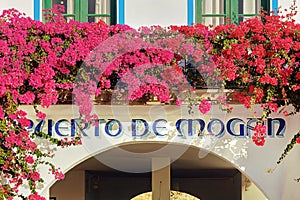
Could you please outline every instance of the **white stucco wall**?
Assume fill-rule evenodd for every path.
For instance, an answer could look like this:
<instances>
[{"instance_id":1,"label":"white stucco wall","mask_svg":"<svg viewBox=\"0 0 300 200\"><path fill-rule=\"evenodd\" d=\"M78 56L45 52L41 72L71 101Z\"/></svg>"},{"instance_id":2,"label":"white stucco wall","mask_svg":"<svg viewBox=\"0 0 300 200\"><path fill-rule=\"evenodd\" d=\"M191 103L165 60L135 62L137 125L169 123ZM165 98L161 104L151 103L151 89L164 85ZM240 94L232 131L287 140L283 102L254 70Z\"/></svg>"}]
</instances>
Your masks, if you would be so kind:
<instances>
[{"instance_id":1,"label":"white stucco wall","mask_svg":"<svg viewBox=\"0 0 300 200\"><path fill-rule=\"evenodd\" d=\"M22 13L24 13L28 16L32 18L34 17L34 5L33 0L0 0L0 12L1 14L3 10L8 10L6 9L14 8L18 10Z\"/></svg>"},{"instance_id":2,"label":"white stucco wall","mask_svg":"<svg viewBox=\"0 0 300 200\"><path fill-rule=\"evenodd\" d=\"M285 9L289 10L290 6L293 4L293 0L278 0L278 6L283 13L288 13L284 11ZM294 18L298 24L300 21L300 11L299 13L300 5L300 0L296 0L296 4L298 12L296 16Z\"/></svg>"},{"instance_id":3,"label":"white stucco wall","mask_svg":"<svg viewBox=\"0 0 300 200\"><path fill-rule=\"evenodd\" d=\"M267 200L263 193L252 183L247 189L243 187L242 190L242 200Z\"/></svg>"},{"instance_id":4,"label":"white stucco wall","mask_svg":"<svg viewBox=\"0 0 300 200\"><path fill-rule=\"evenodd\" d=\"M187 25L187 0L175 0L177 1L171 0L125 0L125 23L135 28L142 26L161 25L161 26L178 25Z\"/></svg>"}]
</instances>

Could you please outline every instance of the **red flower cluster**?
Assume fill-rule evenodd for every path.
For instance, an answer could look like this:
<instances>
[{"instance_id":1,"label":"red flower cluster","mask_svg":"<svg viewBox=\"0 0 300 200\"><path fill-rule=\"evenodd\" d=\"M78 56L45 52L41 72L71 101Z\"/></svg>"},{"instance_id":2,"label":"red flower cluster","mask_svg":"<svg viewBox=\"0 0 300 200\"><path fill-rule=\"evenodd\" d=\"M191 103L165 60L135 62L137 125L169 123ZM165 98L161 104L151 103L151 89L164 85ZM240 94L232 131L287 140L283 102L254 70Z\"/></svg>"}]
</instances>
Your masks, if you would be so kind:
<instances>
[{"instance_id":1,"label":"red flower cluster","mask_svg":"<svg viewBox=\"0 0 300 200\"><path fill-rule=\"evenodd\" d=\"M244 87L244 91L236 93L235 98L249 108L250 104L259 103L264 103L265 110L277 110L274 106L273 97L279 100L284 100L289 99L291 104L294 105L296 112L300 109L299 103L293 100L295 96L299 96L299 93L293 93L299 89L299 65L300 47L298 42L300 26L293 21L285 19L279 16L270 16L262 15L264 22L258 17L246 21L237 26L231 24L219 26L215 28L216 36L213 42L216 47L214 59L220 70L225 80L232 81ZM253 92L256 95L252 96Z\"/></svg>"},{"instance_id":2,"label":"red flower cluster","mask_svg":"<svg viewBox=\"0 0 300 200\"><path fill-rule=\"evenodd\" d=\"M262 124L257 124L254 128L254 135L252 137L253 142L258 146L263 146L265 142L266 130L266 126Z\"/></svg>"},{"instance_id":3,"label":"red flower cluster","mask_svg":"<svg viewBox=\"0 0 300 200\"><path fill-rule=\"evenodd\" d=\"M201 113L205 114L209 112L211 108L211 104L205 99L203 99L199 105L199 109Z\"/></svg>"}]
</instances>

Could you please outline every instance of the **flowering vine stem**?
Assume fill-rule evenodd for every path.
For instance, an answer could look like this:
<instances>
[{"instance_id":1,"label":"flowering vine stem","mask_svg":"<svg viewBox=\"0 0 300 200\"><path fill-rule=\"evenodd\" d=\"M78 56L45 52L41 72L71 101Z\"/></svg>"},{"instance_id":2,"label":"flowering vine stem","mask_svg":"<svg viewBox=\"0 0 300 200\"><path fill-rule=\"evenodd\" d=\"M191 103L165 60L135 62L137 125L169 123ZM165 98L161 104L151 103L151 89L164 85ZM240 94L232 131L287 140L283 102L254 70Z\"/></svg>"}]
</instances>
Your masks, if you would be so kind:
<instances>
[{"instance_id":1,"label":"flowering vine stem","mask_svg":"<svg viewBox=\"0 0 300 200\"><path fill-rule=\"evenodd\" d=\"M300 141L300 131L296 134L295 134L289 144L287 145L279 159L278 158L277 164L280 164L283 160L294 147L294 145L298 143L299 145Z\"/></svg>"}]
</instances>

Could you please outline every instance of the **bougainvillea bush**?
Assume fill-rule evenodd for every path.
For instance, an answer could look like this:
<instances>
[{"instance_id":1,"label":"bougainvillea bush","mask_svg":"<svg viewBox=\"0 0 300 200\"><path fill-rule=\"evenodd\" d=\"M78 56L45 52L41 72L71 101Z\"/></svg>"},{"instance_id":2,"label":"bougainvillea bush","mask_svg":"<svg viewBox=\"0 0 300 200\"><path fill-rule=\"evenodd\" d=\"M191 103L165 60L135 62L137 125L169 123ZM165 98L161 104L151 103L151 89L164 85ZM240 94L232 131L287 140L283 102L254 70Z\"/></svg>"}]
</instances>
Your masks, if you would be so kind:
<instances>
[{"instance_id":1,"label":"bougainvillea bush","mask_svg":"<svg viewBox=\"0 0 300 200\"><path fill-rule=\"evenodd\" d=\"M197 106L203 114L209 112L212 102L208 99L191 100L189 95L196 88L215 86L205 76L217 81L217 86L223 88L235 86L239 88L234 95L235 100L243 104L250 109L256 104L260 104L264 112L258 118L252 139L258 145L263 145L265 141L265 129L264 120L271 112L281 112L285 115L294 114L300 110L300 70L299 66L300 50L300 25L291 20L290 16L284 17L263 15L243 22L239 25L228 24L218 26L212 29L203 25L142 28L139 32L125 25L108 26L101 21L97 23L81 23L71 20L67 22L62 16L59 8L47 12L47 23L36 21L22 15L15 10L4 11L0 19L0 150L0 199L11 199L18 196L24 199L45 199L36 192L37 183L44 182L37 169L41 165L48 165L51 173L58 179L63 179L63 174L58 168L44 159L54 155L40 150L35 141L36 137L43 138L59 146L67 146L80 144L80 137L67 140L59 140L42 133L31 133L26 129L30 124L26 112L20 109L20 105L26 104L34 106L37 118L45 119L46 114L39 111L37 105L47 108L64 100L64 96L70 92L74 94L74 103L78 105L82 119L86 121L98 117L91 114L93 100L89 97L99 95L107 89L126 88L129 94L128 101L133 101L150 94L157 96L158 100L165 103L170 102L170 90L186 91L192 106ZM218 96L217 101L226 111L232 111L224 96ZM25 195L19 192L19 186L24 184L30 185L30 195ZM186 99L181 97L176 100L177 106ZM297 133L292 142L294 144L299 141ZM287 110L287 106L292 106L294 111ZM104 44L106 48L99 48Z\"/></svg>"},{"instance_id":2,"label":"bougainvillea bush","mask_svg":"<svg viewBox=\"0 0 300 200\"><path fill-rule=\"evenodd\" d=\"M292 12L285 17L271 15L273 16L262 15L262 18L256 18L243 22L239 26L229 25L221 25L215 28L216 36L212 42L218 48L214 48L215 62L218 66L227 84L235 84L243 87L243 90L234 93L234 98L245 105L246 108L250 108L255 104L260 104L263 109L263 115L258 122L258 125L254 128L255 133L252 137L253 141L258 145L263 145L265 142L265 135L266 129L263 122L270 113L275 113L280 112L286 116L294 114L300 111L300 72L299 63L300 49L299 36L300 25L290 18L296 13L293 7ZM298 140L299 133L287 147L278 162L279 164L282 159ZM288 109L289 104L293 109Z\"/></svg>"},{"instance_id":3,"label":"bougainvillea bush","mask_svg":"<svg viewBox=\"0 0 300 200\"><path fill-rule=\"evenodd\" d=\"M59 179L63 178L63 174L53 165L42 158L52 156L47 152L43 152L37 148L35 141L35 137L44 137L59 146L64 146L81 143L77 137L70 140L59 140L47 137L44 133L29 133L26 129L30 124L25 112L19 109L20 104L39 105L46 107L56 104L61 92L72 88L76 72L84 57L98 44L109 37L110 32L118 32L118 26L111 28L105 25L97 24L80 23L73 21L66 23L62 17L51 14L48 23L39 22L23 16L15 10L4 11L0 19L0 66L1 70L0 81L0 164L1 170L0 199L10 199L16 196L28 199L39 199L36 190L37 183L43 181L37 169L40 164L49 165L50 171L55 177ZM19 186L23 184L29 184L31 196L26 197L22 196L19 192ZM41 119L45 119L46 115L37 110L36 116Z\"/></svg>"}]
</instances>

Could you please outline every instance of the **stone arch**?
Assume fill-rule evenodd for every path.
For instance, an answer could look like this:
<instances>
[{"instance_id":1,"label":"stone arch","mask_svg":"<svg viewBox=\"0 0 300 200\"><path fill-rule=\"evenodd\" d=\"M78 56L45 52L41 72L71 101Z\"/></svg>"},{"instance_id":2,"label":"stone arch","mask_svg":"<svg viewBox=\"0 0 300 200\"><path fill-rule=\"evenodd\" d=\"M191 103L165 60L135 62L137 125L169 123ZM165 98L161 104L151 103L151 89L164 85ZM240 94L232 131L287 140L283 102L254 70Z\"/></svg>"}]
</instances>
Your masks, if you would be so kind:
<instances>
[{"instance_id":1,"label":"stone arch","mask_svg":"<svg viewBox=\"0 0 300 200\"><path fill-rule=\"evenodd\" d=\"M93 155L99 155L104 154L108 152L112 152L116 147L103 148L101 151L96 152L92 155L85 152L85 154L82 154L82 148L80 151L79 148L81 147L76 147L77 151L81 153L77 154L79 156L71 162L65 163L63 170L68 174L67 172L70 172L75 169L78 169L78 166L82 166L83 163L87 163L91 161L90 160L94 159ZM178 143L155 142L127 142L125 143L121 143L117 146L127 150L131 150L129 146L133 146L137 147L133 149L144 149L141 147L146 147L146 150L152 147L155 148L160 148L164 145L171 145L177 148L183 148L187 145ZM232 169L236 169L242 173L247 179L253 181L254 184L255 180L250 179L248 175L240 169L240 167L236 165L237 164L231 162L225 157L223 157L219 155L215 152L210 151L207 155L207 157L201 158L205 161L201 163L207 163L207 161L212 162L211 159L219 160L217 161L219 162L215 164L218 165L221 163L227 166L223 166L225 167L230 167L230 165ZM208 151L209 150L201 149L196 146L191 145L188 147L188 151L192 151L194 153L200 150L204 151ZM182 166L182 162L187 162L183 160L179 160L174 162L174 166ZM52 183L48 185L48 189L55 184L55 180L52 180ZM66 151L60 155L65 155L61 157L66 157ZM189 162L192 162L193 158L189 158ZM185 155L185 159L186 158L190 157ZM182 191L185 192L189 193L189 191ZM177 188L172 188L173 190Z\"/></svg>"}]
</instances>

